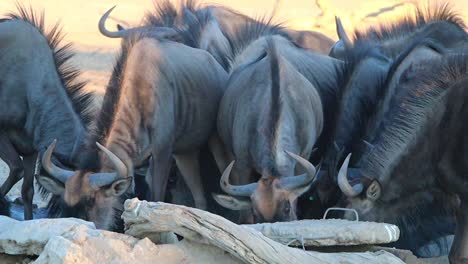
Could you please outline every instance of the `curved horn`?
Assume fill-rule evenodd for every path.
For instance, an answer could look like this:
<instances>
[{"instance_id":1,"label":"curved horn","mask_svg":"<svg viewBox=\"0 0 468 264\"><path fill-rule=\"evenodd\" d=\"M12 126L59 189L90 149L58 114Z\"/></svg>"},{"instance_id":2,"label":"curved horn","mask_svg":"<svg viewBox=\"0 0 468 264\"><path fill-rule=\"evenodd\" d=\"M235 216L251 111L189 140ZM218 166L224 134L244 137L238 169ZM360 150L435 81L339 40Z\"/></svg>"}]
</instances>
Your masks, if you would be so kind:
<instances>
[{"instance_id":1,"label":"curved horn","mask_svg":"<svg viewBox=\"0 0 468 264\"><path fill-rule=\"evenodd\" d=\"M241 196L248 197L255 191L257 184L258 183L253 183L245 185L234 186L229 183L229 177L235 162L236 161L232 161L224 171L220 180L220 185L223 190L227 193L234 196Z\"/></svg>"},{"instance_id":2,"label":"curved horn","mask_svg":"<svg viewBox=\"0 0 468 264\"><path fill-rule=\"evenodd\" d=\"M337 34L340 40L342 40L344 45L346 49L351 49L353 45L352 44L350 40L345 31L341 21L339 17L335 16L336 28Z\"/></svg>"},{"instance_id":3,"label":"curved horn","mask_svg":"<svg viewBox=\"0 0 468 264\"><path fill-rule=\"evenodd\" d=\"M149 35L147 36L166 38L170 38L179 35L175 29L167 27L142 26L133 28L125 29L119 23L117 26L118 31L110 31L105 27L105 23L110 14L116 6L115 6L110 9L100 18L98 26L100 33L107 37L112 38L126 38L131 34L135 32L139 32L144 33Z\"/></svg>"},{"instance_id":4,"label":"curved horn","mask_svg":"<svg viewBox=\"0 0 468 264\"><path fill-rule=\"evenodd\" d=\"M110 14L116 6L111 7L106 13L105 12L101 18L100 18L98 26L100 33L107 37L112 38L124 38L128 36L129 34L129 29L124 29L117 31L110 31L105 27L105 23Z\"/></svg>"},{"instance_id":5,"label":"curved horn","mask_svg":"<svg viewBox=\"0 0 468 264\"><path fill-rule=\"evenodd\" d=\"M355 197L359 195L362 192L363 188L362 184L358 184L354 186L352 186L349 182L347 178L347 172L350 159L351 155L351 152L346 158L341 167L338 174L338 184L342 192L348 197Z\"/></svg>"},{"instance_id":6,"label":"curved horn","mask_svg":"<svg viewBox=\"0 0 468 264\"><path fill-rule=\"evenodd\" d=\"M119 157L118 157L108 149L97 142L96 143L96 144L100 150L104 152L112 163L117 172L117 176L121 178L125 178L129 176L127 166L121 161Z\"/></svg>"},{"instance_id":7,"label":"curved horn","mask_svg":"<svg viewBox=\"0 0 468 264\"><path fill-rule=\"evenodd\" d=\"M291 190L311 184L315 178L316 174L316 170L315 166L306 159L302 157L288 151L285 151L289 156L295 160L302 166L306 169L306 173L298 176L291 176L285 177L280 180L282 186L286 188Z\"/></svg>"},{"instance_id":8,"label":"curved horn","mask_svg":"<svg viewBox=\"0 0 468 264\"><path fill-rule=\"evenodd\" d=\"M119 178L117 173L94 173L89 176L89 181L91 185L97 187L101 187L109 185Z\"/></svg>"},{"instance_id":9,"label":"curved horn","mask_svg":"<svg viewBox=\"0 0 468 264\"><path fill-rule=\"evenodd\" d=\"M57 143L57 139L54 139L54 140L49 146L45 152L42 157L42 164L45 170L51 175L58 180L63 183L66 183L69 178L74 174L74 171L71 171L63 169L57 166L51 161L51 157Z\"/></svg>"}]
</instances>

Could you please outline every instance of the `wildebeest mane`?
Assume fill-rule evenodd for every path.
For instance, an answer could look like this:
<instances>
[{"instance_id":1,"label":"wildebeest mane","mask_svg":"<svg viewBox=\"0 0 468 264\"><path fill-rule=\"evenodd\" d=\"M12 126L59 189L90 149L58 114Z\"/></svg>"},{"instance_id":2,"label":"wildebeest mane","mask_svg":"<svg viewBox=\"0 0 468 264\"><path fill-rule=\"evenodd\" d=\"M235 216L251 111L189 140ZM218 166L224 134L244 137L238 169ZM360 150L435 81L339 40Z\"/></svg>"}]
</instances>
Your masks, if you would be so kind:
<instances>
[{"instance_id":1,"label":"wildebeest mane","mask_svg":"<svg viewBox=\"0 0 468 264\"><path fill-rule=\"evenodd\" d=\"M87 82L78 80L81 72L70 65L70 60L74 56L71 43L63 44L64 35L61 29L60 23L56 23L50 30L46 30L45 26L44 11L38 14L30 7L28 8L17 2L16 5L18 13L12 13L6 14L7 19L3 21L14 20L22 20L28 23L38 30L40 34L44 36L53 54L56 69L65 90L72 103L74 110L79 116L85 127L89 125L93 117L93 116L89 109L93 102L92 93L85 91L85 86Z\"/></svg>"},{"instance_id":2,"label":"wildebeest mane","mask_svg":"<svg viewBox=\"0 0 468 264\"><path fill-rule=\"evenodd\" d=\"M207 10L199 7L197 1L193 0L189 0L181 1L180 5L177 7L169 1L154 2L154 11L146 13L143 22L143 26L166 27L172 28L178 32L184 44L193 47L198 48L198 43L202 30L206 23L212 19L210 12Z\"/></svg>"},{"instance_id":3,"label":"wildebeest mane","mask_svg":"<svg viewBox=\"0 0 468 264\"><path fill-rule=\"evenodd\" d=\"M370 123L372 127L369 127L367 131L365 136L368 140L372 140L376 131L375 129L378 128L381 123L380 116L379 113L385 113L388 106L392 104L395 99L394 94L398 92L397 89L393 90L389 87L394 75L403 61L417 48L423 46L431 49L440 54L443 54L445 51L443 47L433 40L428 38L421 38L417 39L411 43L392 61L385 79L381 84L382 88L380 98L378 110L374 113L373 119ZM385 102L387 97L391 100Z\"/></svg>"},{"instance_id":4,"label":"wildebeest mane","mask_svg":"<svg viewBox=\"0 0 468 264\"><path fill-rule=\"evenodd\" d=\"M388 176L385 171L392 168L392 163L397 162L405 148L410 145L416 134L422 132L427 126L426 122L431 118L430 111L438 105L443 103L444 96L448 96L452 93L456 93L458 89L463 89L463 87L458 87L460 82L465 81L468 73L467 54L453 54L440 59L421 63L419 67L424 67L424 70L416 70L417 78L414 76L407 77L411 73L412 69L407 70L407 73L402 76L402 83L407 79L411 81L411 85L406 85L407 87L399 88L395 101L387 112L379 129L381 131L375 139L379 144L369 155L366 159L366 165L369 175L380 175L384 178ZM455 100L449 103L452 105L464 98L452 98ZM393 124L389 128L388 124Z\"/></svg>"},{"instance_id":5,"label":"wildebeest mane","mask_svg":"<svg viewBox=\"0 0 468 264\"><path fill-rule=\"evenodd\" d=\"M465 26L463 19L455 12L451 8L450 3L446 3L442 4L438 4L433 6L426 6L418 5L414 13L412 14L408 14L395 22L389 23L383 23L377 26L370 27L369 29L362 31L355 31L355 40L366 39L375 40L379 41L392 39L395 38L399 38L403 35L411 34L412 33L426 25L432 22L441 21L446 21L463 30Z\"/></svg>"},{"instance_id":6,"label":"wildebeest mane","mask_svg":"<svg viewBox=\"0 0 468 264\"><path fill-rule=\"evenodd\" d=\"M238 28L231 34L227 34L226 36L230 44L232 51L232 56L231 61L234 61L234 58L241 53L253 42L261 37L267 36L278 35L282 36L287 39L290 40L293 45L296 45L291 39L289 35L285 31L284 26L280 23L273 23L274 16L264 16L259 18L247 21L244 25Z\"/></svg>"},{"instance_id":7,"label":"wildebeest mane","mask_svg":"<svg viewBox=\"0 0 468 264\"><path fill-rule=\"evenodd\" d=\"M157 27L171 27L175 26L177 17L179 13L174 5L168 0L161 1L154 1L154 12L147 12L143 20L143 25L149 26L149 25Z\"/></svg>"},{"instance_id":8,"label":"wildebeest mane","mask_svg":"<svg viewBox=\"0 0 468 264\"><path fill-rule=\"evenodd\" d=\"M155 11L147 13L143 21L143 26L165 27L169 27L175 30L178 34L179 41L188 46L195 48L200 48L200 38L201 40L203 30L208 23L216 20L209 7L201 7L196 0L186 0L181 2L177 9L170 1L165 1L158 3L155 2ZM228 69L230 62L228 57L222 56L219 61L225 69Z\"/></svg>"},{"instance_id":9,"label":"wildebeest mane","mask_svg":"<svg viewBox=\"0 0 468 264\"><path fill-rule=\"evenodd\" d=\"M121 95L123 75L128 55L135 43L143 36L139 34L135 34L122 40L120 51L114 64L113 70L106 89L101 107L97 114L94 125L90 130L87 139L86 146L84 151L83 158L80 162L80 169L87 170L96 170L100 168L97 148L95 143L105 144L110 129L114 120L115 113Z\"/></svg>"}]
</instances>

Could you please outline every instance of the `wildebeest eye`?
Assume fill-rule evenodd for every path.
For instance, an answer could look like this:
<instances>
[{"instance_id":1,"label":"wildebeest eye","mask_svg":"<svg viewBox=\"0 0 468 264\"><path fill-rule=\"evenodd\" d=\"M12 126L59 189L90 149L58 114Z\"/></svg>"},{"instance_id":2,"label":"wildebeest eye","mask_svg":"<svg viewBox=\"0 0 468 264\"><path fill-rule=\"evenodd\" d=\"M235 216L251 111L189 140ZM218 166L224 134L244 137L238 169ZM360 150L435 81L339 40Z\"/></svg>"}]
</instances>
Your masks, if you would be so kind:
<instances>
[{"instance_id":1,"label":"wildebeest eye","mask_svg":"<svg viewBox=\"0 0 468 264\"><path fill-rule=\"evenodd\" d=\"M284 208L284 212L285 214L289 214L291 209L289 202L288 204L286 204Z\"/></svg>"}]
</instances>

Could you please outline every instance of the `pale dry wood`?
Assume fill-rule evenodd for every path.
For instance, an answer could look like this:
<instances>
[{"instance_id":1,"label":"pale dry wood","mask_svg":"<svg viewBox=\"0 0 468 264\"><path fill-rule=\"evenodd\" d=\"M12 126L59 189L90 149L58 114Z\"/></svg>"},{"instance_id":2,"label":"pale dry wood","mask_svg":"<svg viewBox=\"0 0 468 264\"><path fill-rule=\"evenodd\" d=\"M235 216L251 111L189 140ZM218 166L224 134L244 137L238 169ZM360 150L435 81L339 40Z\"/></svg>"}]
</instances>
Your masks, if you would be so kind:
<instances>
[{"instance_id":1,"label":"pale dry wood","mask_svg":"<svg viewBox=\"0 0 468 264\"><path fill-rule=\"evenodd\" d=\"M246 227L254 229L260 232L271 239L283 244L299 246L301 245L318 247L323 246L341 246L364 245L386 244L397 241L399 237L399 230L397 226L385 223L365 222L360 222L338 219L329 219L325 220L305 220L280 223L267 223L251 225L245 225Z\"/></svg>"},{"instance_id":2,"label":"pale dry wood","mask_svg":"<svg viewBox=\"0 0 468 264\"><path fill-rule=\"evenodd\" d=\"M385 251L360 253L321 253L304 251L299 249L287 247L264 236L259 232L252 229L237 225L219 216L197 209L158 202L149 202L133 199L125 201L125 211L122 216L125 222L126 234L141 238L155 232L173 232L187 239L197 242L203 241L228 252L245 263L360 263L390 263L404 263L400 259Z\"/></svg>"}]
</instances>

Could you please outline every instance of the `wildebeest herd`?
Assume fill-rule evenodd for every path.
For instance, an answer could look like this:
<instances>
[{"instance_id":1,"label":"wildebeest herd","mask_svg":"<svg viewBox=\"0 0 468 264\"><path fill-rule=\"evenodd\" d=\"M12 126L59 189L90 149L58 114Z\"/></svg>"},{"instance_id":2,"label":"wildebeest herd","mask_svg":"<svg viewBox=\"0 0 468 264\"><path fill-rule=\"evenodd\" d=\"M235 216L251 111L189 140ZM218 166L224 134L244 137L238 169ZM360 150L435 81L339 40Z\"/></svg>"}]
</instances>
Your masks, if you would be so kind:
<instances>
[{"instance_id":1,"label":"wildebeest herd","mask_svg":"<svg viewBox=\"0 0 468 264\"><path fill-rule=\"evenodd\" d=\"M227 216L215 203L239 212L235 220L242 223L287 221L321 217L326 209L335 206L354 208L362 220L392 223L400 227L402 236L394 246L414 250L445 235L456 234L450 253L451 263L468 263L468 37L463 20L446 5L434 5L389 23L375 25L364 31L356 31L352 40L337 17L336 22L339 41L335 43L319 33L293 30L273 22L272 17L253 19L224 6L204 5L188 0L176 6L168 1L157 1L155 11L146 14L140 27L107 29L105 23L112 10L105 13L99 22L99 30L107 37L122 38L122 44L101 106L95 111L91 110L93 94L84 92L85 83L77 81L79 72L66 64L72 56L68 45L61 45L62 36L57 25L46 33L43 16L19 5L19 12L0 20L0 134L0 156L10 167L10 175L0 190L0 213L8 215L8 201L2 197L23 177L22 194L26 219L32 219L33 182L35 177L45 193L51 193L50 217L77 217L94 222L98 228L121 230L120 214L124 199L134 196L153 201L167 201L174 176L173 161L189 189L196 207ZM346 213L335 217L354 217Z\"/></svg>"}]
</instances>

